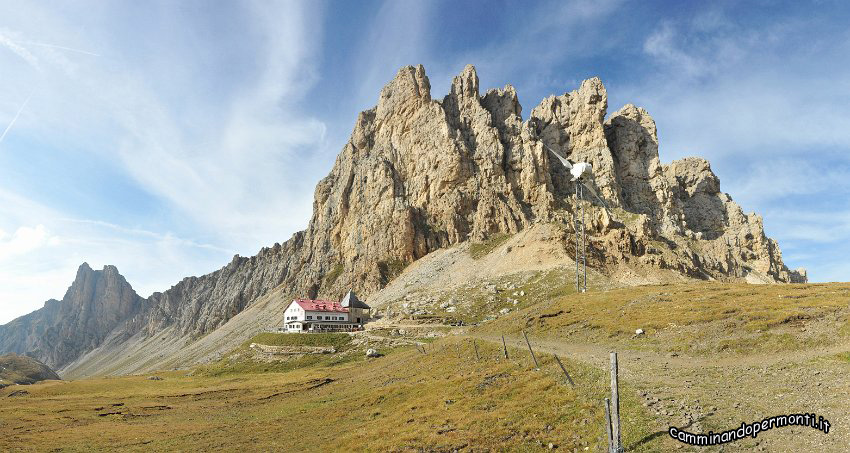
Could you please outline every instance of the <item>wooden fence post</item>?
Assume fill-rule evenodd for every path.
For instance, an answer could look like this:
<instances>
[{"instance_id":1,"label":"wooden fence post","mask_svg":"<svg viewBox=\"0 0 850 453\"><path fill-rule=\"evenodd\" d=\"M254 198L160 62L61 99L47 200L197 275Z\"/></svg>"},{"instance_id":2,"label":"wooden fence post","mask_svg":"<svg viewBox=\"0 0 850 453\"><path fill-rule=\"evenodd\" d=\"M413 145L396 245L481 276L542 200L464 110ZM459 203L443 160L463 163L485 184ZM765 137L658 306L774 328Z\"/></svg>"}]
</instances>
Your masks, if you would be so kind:
<instances>
[{"instance_id":1,"label":"wooden fence post","mask_svg":"<svg viewBox=\"0 0 850 453\"><path fill-rule=\"evenodd\" d=\"M619 410L618 377L618 369L617 352L611 352L610 355L611 377L611 411L612 433L612 437L614 452L618 453L624 451L621 442L621 430Z\"/></svg>"},{"instance_id":2,"label":"wooden fence post","mask_svg":"<svg viewBox=\"0 0 850 453\"><path fill-rule=\"evenodd\" d=\"M571 386L574 387L575 385L573 381L562 363L557 355L553 355L556 361L562 370L566 377L566 378Z\"/></svg>"},{"instance_id":3,"label":"wooden fence post","mask_svg":"<svg viewBox=\"0 0 850 453\"><path fill-rule=\"evenodd\" d=\"M473 339L473 344L477 361L481 360L480 359L479 351L478 350L477 343L475 339Z\"/></svg>"},{"instance_id":4,"label":"wooden fence post","mask_svg":"<svg viewBox=\"0 0 850 453\"><path fill-rule=\"evenodd\" d=\"M534 362L535 366L535 368L539 369L539 365L533 350L528 339L527 334L523 330L523 334L528 347Z\"/></svg>"},{"instance_id":5,"label":"wooden fence post","mask_svg":"<svg viewBox=\"0 0 850 453\"><path fill-rule=\"evenodd\" d=\"M502 335L503 349L505 359L508 360L508 351L507 349L504 335Z\"/></svg>"}]
</instances>

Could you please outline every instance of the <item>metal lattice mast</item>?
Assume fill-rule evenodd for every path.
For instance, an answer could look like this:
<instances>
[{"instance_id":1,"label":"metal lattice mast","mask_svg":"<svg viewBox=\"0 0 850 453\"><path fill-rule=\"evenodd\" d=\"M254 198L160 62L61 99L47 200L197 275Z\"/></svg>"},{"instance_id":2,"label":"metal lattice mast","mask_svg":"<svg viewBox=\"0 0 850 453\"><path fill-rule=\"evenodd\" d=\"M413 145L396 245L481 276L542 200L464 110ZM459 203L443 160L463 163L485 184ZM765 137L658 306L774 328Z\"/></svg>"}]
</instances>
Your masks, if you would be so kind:
<instances>
[{"instance_id":1,"label":"metal lattice mast","mask_svg":"<svg viewBox=\"0 0 850 453\"><path fill-rule=\"evenodd\" d=\"M579 263L579 227L578 223L579 221L578 216L574 214L573 217L574 221L575 241L575 268L576 290L578 292L580 291L580 287L579 278L580 274ZM576 182L575 188L576 194L575 192L576 207L578 207L579 201L579 186Z\"/></svg>"}]
</instances>

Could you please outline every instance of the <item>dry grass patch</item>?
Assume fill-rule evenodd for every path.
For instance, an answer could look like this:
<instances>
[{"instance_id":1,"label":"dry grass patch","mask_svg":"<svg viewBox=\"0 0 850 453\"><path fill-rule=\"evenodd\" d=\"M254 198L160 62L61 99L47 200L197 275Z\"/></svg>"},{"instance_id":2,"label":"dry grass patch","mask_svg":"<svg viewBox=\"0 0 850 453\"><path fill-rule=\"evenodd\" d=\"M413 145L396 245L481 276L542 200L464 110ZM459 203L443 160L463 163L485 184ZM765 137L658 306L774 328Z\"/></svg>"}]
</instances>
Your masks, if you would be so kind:
<instances>
[{"instance_id":1,"label":"dry grass patch","mask_svg":"<svg viewBox=\"0 0 850 453\"><path fill-rule=\"evenodd\" d=\"M469 251L472 258L477 259L483 258L511 238L511 235L503 233L497 233L482 242L474 242L470 244Z\"/></svg>"},{"instance_id":2,"label":"dry grass patch","mask_svg":"<svg viewBox=\"0 0 850 453\"><path fill-rule=\"evenodd\" d=\"M455 337L436 341L425 355L407 347L377 359L334 366L316 365L280 373L249 373L220 376L187 376L185 372L161 373L163 380L153 381L141 376L48 383L29 387L31 394L21 398L6 398L9 388L0 393L0 450L20 449L77 451L120 450L220 450L281 451L451 451L458 448L473 451L521 451L546 448L550 442L562 451L600 451L604 442L601 399L607 389L604 373L578 363L565 361L579 387L571 389L550 356L541 355L541 370L534 371L526 358L513 351L512 360L502 360L500 346L479 341L480 362L476 360L470 341ZM659 450L658 442L647 427L651 424L627 383L622 386L625 443L647 451Z\"/></svg>"},{"instance_id":3,"label":"dry grass patch","mask_svg":"<svg viewBox=\"0 0 850 453\"><path fill-rule=\"evenodd\" d=\"M846 321L850 308L850 284L764 285L713 283L641 286L570 295L534 305L485 327L485 331L516 333L524 329L551 336L572 338L576 341L607 341L622 342L637 348L647 347L663 350L701 352L723 351L746 352L789 349L828 344L847 330ZM648 334L644 337L633 339L635 329L642 329Z\"/></svg>"}]
</instances>

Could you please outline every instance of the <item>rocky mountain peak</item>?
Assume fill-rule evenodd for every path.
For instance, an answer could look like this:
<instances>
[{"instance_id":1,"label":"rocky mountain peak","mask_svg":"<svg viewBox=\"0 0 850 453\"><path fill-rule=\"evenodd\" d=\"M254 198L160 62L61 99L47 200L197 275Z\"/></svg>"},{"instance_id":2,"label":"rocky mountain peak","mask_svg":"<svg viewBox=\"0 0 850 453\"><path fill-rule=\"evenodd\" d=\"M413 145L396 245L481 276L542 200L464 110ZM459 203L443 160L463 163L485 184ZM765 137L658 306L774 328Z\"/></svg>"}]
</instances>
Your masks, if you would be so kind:
<instances>
[{"instance_id":1,"label":"rocky mountain peak","mask_svg":"<svg viewBox=\"0 0 850 453\"><path fill-rule=\"evenodd\" d=\"M606 118L608 103L606 88L597 77L583 81L577 89L543 99L523 122L516 90L510 85L481 94L476 69L469 64L454 78L449 92L439 100L432 99L430 82L422 66L404 66L381 91L375 107L360 113L329 174L316 185L312 216L306 230L251 257L234 257L229 264L210 274L185 279L145 300L140 298L112 266L96 272L83 263L63 300L0 327L0 351L27 352L57 369L85 374L105 369L98 352L106 351L125 362L120 369L128 372L151 365L149 355L166 345L195 345L251 307L267 295L276 290L277 297L339 298L350 288L367 296L381 289L410 263L436 250L467 241L479 241L496 234L513 234L541 222L557 222L570 236L582 206L586 212L590 262L599 272L613 276L620 267L662 269L692 278L769 283L806 281L804 271L790 271L783 262L777 243L764 234L762 219L754 214L745 215L729 195L720 191L720 182L705 159L689 158L662 165L655 121L645 109L628 104ZM547 149L593 166L593 178L585 183L603 198L611 214L594 197L576 201L574 181ZM572 255L572 241L564 240L562 246Z\"/></svg>"},{"instance_id":2,"label":"rocky mountain peak","mask_svg":"<svg viewBox=\"0 0 850 453\"><path fill-rule=\"evenodd\" d=\"M83 353L100 345L111 330L141 310L143 301L135 292L115 266L106 266L98 271L92 269L87 263L83 263L78 269L74 280L61 301L49 300L43 308L23 317L19 318L0 328L0 350L22 354L26 353L36 356L51 368L59 369Z\"/></svg>"},{"instance_id":3,"label":"rocky mountain peak","mask_svg":"<svg viewBox=\"0 0 850 453\"><path fill-rule=\"evenodd\" d=\"M774 243L764 236L759 219L744 216L728 195L720 192L719 181L706 160L693 157L662 166L655 121L645 109L628 104L607 118L607 89L598 77L587 79L574 91L543 99L524 123L514 87L480 93L478 74L469 64L453 80L449 93L440 101L431 101L428 79L422 66L405 66L383 89L376 108L382 114L360 113L351 136L328 177L317 185L313 217L304 239L310 257L311 291L330 295L350 286L374 292L392 276L386 270L401 267L436 249L471 239L479 240L495 233L514 233L534 222L556 220L562 211L575 211L574 186L564 168L546 152L547 147L575 161L591 162L595 178L589 183L622 218L599 231L620 238L682 242L689 255L676 258L688 264L660 262L638 256L646 265L692 269L683 273L704 278L749 278L764 281L797 281L801 276L785 267ZM693 251L684 243L693 239L719 242ZM623 220L635 215L645 219L633 225ZM736 250L743 243L757 249ZM760 239L742 242L737 236ZM320 277L334 274L333 282ZM338 276L332 269L347 269Z\"/></svg>"},{"instance_id":4,"label":"rocky mountain peak","mask_svg":"<svg viewBox=\"0 0 850 453\"><path fill-rule=\"evenodd\" d=\"M479 96L479 81L476 69L473 65L468 64L460 74L454 77L451 87L450 96L454 96L458 98L473 98L477 99Z\"/></svg>"},{"instance_id":5,"label":"rocky mountain peak","mask_svg":"<svg viewBox=\"0 0 850 453\"><path fill-rule=\"evenodd\" d=\"M381 91L378 103L375 109L376 117L379 120L396 115L403 115L415 109L431 100L429 80L422 65L406 66L401 68L393 80L385 86Z\"/></svg>"}]
</instances>

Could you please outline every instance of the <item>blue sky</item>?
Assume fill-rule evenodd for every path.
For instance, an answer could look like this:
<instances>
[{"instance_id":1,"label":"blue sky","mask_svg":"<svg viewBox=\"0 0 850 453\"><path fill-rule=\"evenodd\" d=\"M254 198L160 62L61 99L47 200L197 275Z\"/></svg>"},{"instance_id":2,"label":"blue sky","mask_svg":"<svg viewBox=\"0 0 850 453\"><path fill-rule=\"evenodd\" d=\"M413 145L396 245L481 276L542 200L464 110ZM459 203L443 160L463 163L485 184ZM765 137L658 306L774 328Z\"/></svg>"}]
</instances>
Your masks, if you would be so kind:
<instances>
[{"instance_id":1,"label":"blue sky","mask_svg":"<svg viewBox=\"0 0 850 453\"><path fill-rule=\"evenodd\" d=\"M40 307L47 298L61 298L80 263L115 264L142 295L166 289L185 276L206 273L225 265L234 254L251 255L307 226L315 183L328 173L359 112L375 104L380 89L403 64L424 64L436 98L446 94L452 78L469 62L477 66L482 88L516 86L526 115L543 97L575 89L585 77L600 76L609 91L609 113L630 102L647 108L658 124L661 159L666 162L693 154L709 158L722 186L746 210L763 214L768 234L778 240L789 267L807 266L813 281L847 280L850 273L850 63L850 9L845 2L642 2L610 1L470 2L442 1L274 2L172 1L128 2L25 2L0 0L0 285L0 323Z\"/></svg>"}]
</instances>

